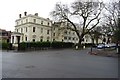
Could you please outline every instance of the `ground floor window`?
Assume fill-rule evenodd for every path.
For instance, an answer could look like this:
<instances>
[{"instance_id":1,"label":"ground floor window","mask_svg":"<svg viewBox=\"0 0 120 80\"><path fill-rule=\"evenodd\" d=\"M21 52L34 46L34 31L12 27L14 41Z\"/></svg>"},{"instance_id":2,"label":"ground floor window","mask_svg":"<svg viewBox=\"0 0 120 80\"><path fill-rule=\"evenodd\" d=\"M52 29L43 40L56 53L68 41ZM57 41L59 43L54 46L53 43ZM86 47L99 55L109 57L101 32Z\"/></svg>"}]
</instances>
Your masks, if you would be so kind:
<instances>
[{"instance_id":1,"label":"ground floor window","mask_svg":"<svg viewBox=\"0 0 120 80\"><path fill-rule=\"evenodd\" d=\"M25 37L26 42L27 41L27 37Z\"/></svg>"},{"instance_id":2,"label":"ground floor window","mask_svg":"<svg viewBox=\"0 0 120 80\"><path fill-rule=\"evenodd\" d=\"M35 39L33 39L33 42L35 42Z\"/></svg>"},{"instance_id":3,"label":"ground floor window","mask_svg":"<svg viewBox=\"0 0 120 80\"><path fill-rule=\"evenodd\" d=\"M43 39L40 39L40 42L43 42Z\"/></svg>"}]
</instances>

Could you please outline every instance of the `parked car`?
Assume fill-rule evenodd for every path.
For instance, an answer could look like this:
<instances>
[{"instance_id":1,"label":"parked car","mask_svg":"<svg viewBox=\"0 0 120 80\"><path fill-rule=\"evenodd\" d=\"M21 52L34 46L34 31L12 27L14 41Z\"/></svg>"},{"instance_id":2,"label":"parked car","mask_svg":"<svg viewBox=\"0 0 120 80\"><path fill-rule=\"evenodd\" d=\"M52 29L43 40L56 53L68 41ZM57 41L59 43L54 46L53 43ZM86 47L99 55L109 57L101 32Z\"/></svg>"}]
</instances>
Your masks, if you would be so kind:
<instances>
[{"instance_id":1,"label":"parked car","mask_svg":"<svg viewBox=\"0 0 120 80\"><path fill-rule=\"evenodd\" d=\"M100 44L96 47L99 49L108 48L116 48L116 44L114 43L111 43L107 44Z\"/></svg>"},{"instance_id":2,"label":"parked car","mask_svg":"<svg viewBox=\"0 0 120 80\"><path fill-rule=\"evenodd\" d=\"M105 48L105 44L98 44L97 47L99 49Z\"/></svg>"}]
</instances>

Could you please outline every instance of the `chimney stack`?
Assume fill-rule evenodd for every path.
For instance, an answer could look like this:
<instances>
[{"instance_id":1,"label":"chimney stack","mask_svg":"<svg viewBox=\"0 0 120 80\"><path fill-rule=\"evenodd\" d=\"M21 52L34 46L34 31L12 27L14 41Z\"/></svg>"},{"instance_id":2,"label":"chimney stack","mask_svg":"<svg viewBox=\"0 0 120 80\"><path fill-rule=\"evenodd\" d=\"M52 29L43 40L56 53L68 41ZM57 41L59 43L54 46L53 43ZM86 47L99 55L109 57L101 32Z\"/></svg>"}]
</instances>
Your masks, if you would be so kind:
<instances>
[{"instance_id":1,"label":"chimney stack","mask_svg":"<svg viewBox=\"0 0 120 80\"><path fill-rule=\"evenodd\" d=\"M21 16L23 15L19 14L19 18L21 18Z\"/></svg>"},{"instance_id":2,"label":"chimney stack","mask_svg":"<svg viewBox=\"0 0 120 80\"><path fill-rule=\"evenodd\" d=\"M38 13L35 13L35 16L38 16Z\"/></svg>"},{"instance_id":3,"label":"chimney stack","mask_svg":"<svg viewBox=\"0 0 120 80\"><path fill-rule=\"evenodd\" d=\"M25 10L24 15L25 16L27 16L27 12Z\"/></svg>"}]
</instances>

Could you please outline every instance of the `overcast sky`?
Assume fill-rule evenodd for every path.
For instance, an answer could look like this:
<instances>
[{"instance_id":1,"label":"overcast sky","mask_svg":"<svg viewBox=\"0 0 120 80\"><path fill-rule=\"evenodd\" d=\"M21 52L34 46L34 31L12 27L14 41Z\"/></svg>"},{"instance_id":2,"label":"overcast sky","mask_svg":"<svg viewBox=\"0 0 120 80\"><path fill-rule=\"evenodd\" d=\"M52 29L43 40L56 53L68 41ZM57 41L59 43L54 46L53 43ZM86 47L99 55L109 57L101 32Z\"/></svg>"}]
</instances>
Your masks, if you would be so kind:
<instances>
[{"instance_id":1,"label":"overcast sky","mask_svg":"<svg viewBox=\"0 0 120 80\"><path fill-rule=\"evenodd\" d=\"M22 14L22 16L24 12L27 11L28 14L31 14L38 13L40 17L47 18L51 16L49 15L52 10L54 9L55 5L56 2L60 2L68 4L74 1L75 0L0 0L0 11L1 9L0 14L0 19L1 17L0 22L0 28L8 30L14 31L15 21L17 18L18 20L19 14Z\"/></svg>"}]
</instances>

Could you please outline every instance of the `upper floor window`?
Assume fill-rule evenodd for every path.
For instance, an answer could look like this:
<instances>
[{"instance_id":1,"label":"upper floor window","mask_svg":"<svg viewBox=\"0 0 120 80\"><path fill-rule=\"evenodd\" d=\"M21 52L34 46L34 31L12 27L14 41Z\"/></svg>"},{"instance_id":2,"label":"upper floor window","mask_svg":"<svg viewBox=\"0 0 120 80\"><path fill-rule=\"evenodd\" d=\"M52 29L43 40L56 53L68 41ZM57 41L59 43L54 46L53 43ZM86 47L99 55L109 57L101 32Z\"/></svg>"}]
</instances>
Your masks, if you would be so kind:
<instances>
[{"instance_id":1,"label":"upper floor window","mask_svg":"<svg viewBox=\"0 0 120 80\"><path fill-rule=\"evenodd\" d=\"M73 32L73 35L75 35L75 32Z\"/></svg>"},{"instance_id":2,"label":"upper floor window","mask_svg":"<svg viewBox=\"0 0 120 80\"><path fill-rule=\"evenodd\" d=\"M17 31L18 33L18 28Z\"/></svg>"},{"instance_id":3,"label":"upper floor window","mask_svg":"<svg viewBox=\"0 0 120 80\"><path fill-rule=\"evenodd\" d=\"M21 21L21 24L23 24L23 21Z\"/></svg>"},{"instance_id":4,"label":"upper floor window","mask_svg":"<svg viewBox=\"0 0 120 80\"><path fill-rule=\"evenodd\" d=\"M48 23L48 27L50 25L49 21Z\"/></svg>"},{"instance_id":5,"label":"upper floor window","mask_svg":"<svg viewBox=\"0 0 120 80\"><path fill-rule=\"evenodd\" d=\"M67 31L64 31L65 34L67 34Z\"/></svg>"},{"instance_id":6,"label":"upper floor window","mask_svg":"<svg viewBox=\"0 0 120 80\"><path fill-rule=\"evenodd\" d=\"M26 33L27 31L27 26L26 28Z\"/></svg>"},{"instance_id":7,"label":"upper floor window","mask_svg":"<svg viewBox=\"0 0 120 80\"><path fill-rule=\"evenodd\" d=\"M55 33L52 35L55 36Z\"/></svg>"},{"instance_id":8,"label":"upper floor window","mask_svg":"<svg viewBox=\"0 0 120 80\"><path fill-rule=\"evenodd\" d=\"M64 37L65 41L67 38L68 37Z\"/></svg>"},{"instance_id":9,"label":"upper floor window","mask_svg":"<svg viewBox=\"0 0 120 80\"><path fill-rule=\"evenodd\" d=\"M35 32L35 27L33 27L33 32Z\"/></svg>"},{"instance_id":10,"label":"upper floor window","mask_svg":"<svg viewBox=\"0 0 120 80\"><path fill-rule=\"evenodd\" d=\"M47 30L47 34L49 34L49 30Z\"/></svg>"},{"instance_id":11,"label":"upper floor window","mask_svg":"<svg viewBox=\"0 0 120 80\"><path fill-rule=\"evenodd\" d=\"M75 38L72 39L75 40Z\"/></svg>"},{"instance_id":12,"label":"upper floor window","mask_svg":"<svg viewBox=\"0 0 120 80\"><path fill-rule=\"evenodd\" d=\"M55 31L55 26L54 29Z\"/></svg>"},{"instance_id":13,"label":"upper floor window","mask_svg":"<svg viewBox=\"0 0 120 80\"><path fill-rule=\"evenodd\" d=\"M41 33L43 33L43 28L41 28Z\"/></svg>"},{"instance_id":14,"label":"upper floor window","mask_svg":"<svg viewBox=\"0 0 120 80\"><path fill-rule=\"evenodd\" d=\"M69 37L69 40L71 40L71 37Z\"/></svg>"},{"instance_id":15,"label":"upper floor window","mask_svg":"<svg viewBox=\"0 0 120 80\"><path fill-rule=\"evenodd\" d=\"M34 23L36 23L36 19L34 19Z\"/></svg>"},{"instance_id":16,"label":"upper floor window","mask_svg":"<svg viewBox=\"0 0 120 80\"><path fill-rule=\"evenodd\" d=\"M21 32L22 34L23 30L21 27Z\"/></svg>"},{"instance_id":17,"label":"upper floor window","mask_svg":"<svg viewBox=\"0 0 120 80\"><path fill-rule=\"evenodd\" d=\"M28 21L28 19L26 19L26 24Z\"/></svg>"},{"instance_id":18,"label":"upper floor window","mask_svg":"<svg viewBox=\"0 0 120 80\"><path fill-rule=\"evenodd\" d=\"M42 26L43 25L43 21L41 21Z\"/></svg>"},{"instance_id":19,"label":"upper floor window","mask_svg":"<svg viewBox=\"0 0 120 80\"><path fill-rule=\"evenodd\" d=\"M16 22L18 26L19 23L20 22Z\"/></svg>"}]
</instances>

